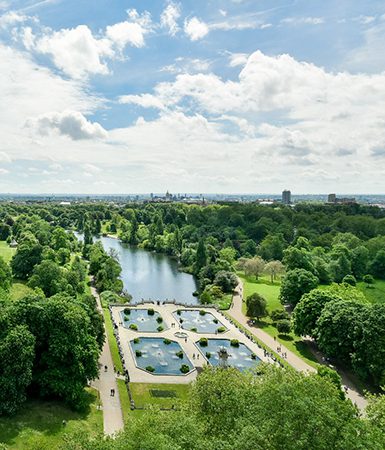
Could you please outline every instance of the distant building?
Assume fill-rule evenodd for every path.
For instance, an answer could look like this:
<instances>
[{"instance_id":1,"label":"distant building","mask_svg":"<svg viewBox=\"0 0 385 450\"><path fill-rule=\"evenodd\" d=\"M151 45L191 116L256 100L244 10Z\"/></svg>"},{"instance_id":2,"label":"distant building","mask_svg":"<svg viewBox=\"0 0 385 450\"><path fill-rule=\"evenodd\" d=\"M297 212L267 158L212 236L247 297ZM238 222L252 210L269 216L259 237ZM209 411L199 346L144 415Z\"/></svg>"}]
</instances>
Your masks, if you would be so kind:
<instances>
[{"instance_id":1,"label":"distant building","mask_svg":"<svg viewBox=\"0 0 385 450\"><path fill-rule=\"evenodd\" d=\"M290 205L291 203L291 191L289 190L284 190L282 193L282 203L286 205Z\"/></svg>"},{"instance_id":2,"label":"distant building","mask_svg":"<svg viewBox=\"0 0 385 450\"><path fill-rule=\"evenodd\" d=\"M332 193L333 194L329 194L328 197L328 203L335 203L336 201L336 194Z\"/></svg>"},{"instance_id":3,"label":"distant building","mask_svg":"<svg viewBox=\"0 0 385 450\"><path fill-rule=\"evenodd\" d=\"M328 203L335 204L352 204L357 203L355 198L347 198L349 197L341 198L337 197L336 194L329 194L328 197Z\"/></svg>"}]
</instances>

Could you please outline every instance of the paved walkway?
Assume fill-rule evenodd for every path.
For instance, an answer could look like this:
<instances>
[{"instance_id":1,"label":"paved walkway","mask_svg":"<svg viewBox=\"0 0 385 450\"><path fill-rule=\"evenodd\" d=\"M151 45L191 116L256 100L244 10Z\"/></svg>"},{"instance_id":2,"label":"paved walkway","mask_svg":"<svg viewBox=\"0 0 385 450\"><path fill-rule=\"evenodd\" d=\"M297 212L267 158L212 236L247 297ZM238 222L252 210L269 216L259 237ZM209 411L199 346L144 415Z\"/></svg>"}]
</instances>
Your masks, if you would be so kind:
<instances>
[{"instance_id":1,"label":"paved walkway","mask_svg":"<svg viewBox=\"0 0 385 450\"><path fill-rule=\"evenodd\" d=\"M250 325L247 323L248 319L242 311L243 295L243 283L240 281L234 292L232 305L228 312L231 317L232 317L267 346L276 352L278 347L281 349L281 355L283 351L286 355L285 359L288 363L288 364L297 370L309 373L315 373L316 369L312 367L288 349L283 345L261 329ZM358 406L360 410L365 409L367 402L364 396L359 393L349 378L343 373L339 372L342 379L342 383L347 387L347 397ZM322 360L318 362L322 365Z\"/></svg>"},{"instance_id":2,"label":"paved walkway","mask_svg":"<svg viewBox=\"0 0 385 450\"><path fill-rule=\"evenodd\" d=\"M123 418L120 401L118 388L114 371L112 357L106 333L106 339L99 360L100 374L98 379L93 381L92 384L99 392L103 408L103 413L104 433L107 435L113 435L124 428ZM95 288L92 287L91 290L97 302L98 309L103 315L103 312L99 296ZM111 389L115 389L115 395L111 397ZM105 371L105 366L107 366L107 371Z\"/></svg>"}]
</instances>

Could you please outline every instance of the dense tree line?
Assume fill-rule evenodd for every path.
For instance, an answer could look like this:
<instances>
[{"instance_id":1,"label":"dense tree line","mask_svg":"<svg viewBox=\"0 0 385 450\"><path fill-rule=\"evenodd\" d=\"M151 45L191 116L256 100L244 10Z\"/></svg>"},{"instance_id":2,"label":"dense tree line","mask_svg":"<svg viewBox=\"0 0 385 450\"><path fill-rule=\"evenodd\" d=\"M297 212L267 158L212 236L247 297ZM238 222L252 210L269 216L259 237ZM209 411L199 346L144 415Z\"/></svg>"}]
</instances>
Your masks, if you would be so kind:
<instances>
[{"instance_id":1,"label":"dense tree line","mask_svg":"<svg viewBox=\"0 0 385 450\"><path fill-rule=\"evenodd\" d=\"M382 450L385 445L383 429L385 406L383 399L371 399L365 418L361 417L350 401L344 400L338 385L329 376L306 375L287 369L280 369L271 366L260 366L253 374L243 374L235 369L206 368L194 384L189 402L177 405L180 409L172 412L149 411L138 417L131 417L124 431L114 439L91 439L84 433L68 437L63 447L67 450L142 450L218 450L280 450Z\"/></svg>"}]
</instances>

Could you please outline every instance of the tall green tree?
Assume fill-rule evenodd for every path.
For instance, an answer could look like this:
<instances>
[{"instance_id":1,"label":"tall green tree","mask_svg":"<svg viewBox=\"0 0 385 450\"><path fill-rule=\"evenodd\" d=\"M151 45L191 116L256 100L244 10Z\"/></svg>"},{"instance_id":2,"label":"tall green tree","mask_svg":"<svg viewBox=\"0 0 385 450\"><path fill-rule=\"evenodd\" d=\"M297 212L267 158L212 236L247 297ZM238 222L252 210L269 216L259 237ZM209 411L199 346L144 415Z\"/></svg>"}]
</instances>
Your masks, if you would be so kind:
<instances>
[{"instance_id":1,"label":"tall green tree","mask_svg":"<svg viewBox=\"0 0 385 450\"><path fill-rule=\"evenodd\" d=\"M280 292L280 299L283 304L289 304L295 306L299 301L303 295L309 292L317 287L319 281L317 277L310 272L304 269L295 269L286 273L286 274L282 281Z\"/></svg>"}]
</instances>

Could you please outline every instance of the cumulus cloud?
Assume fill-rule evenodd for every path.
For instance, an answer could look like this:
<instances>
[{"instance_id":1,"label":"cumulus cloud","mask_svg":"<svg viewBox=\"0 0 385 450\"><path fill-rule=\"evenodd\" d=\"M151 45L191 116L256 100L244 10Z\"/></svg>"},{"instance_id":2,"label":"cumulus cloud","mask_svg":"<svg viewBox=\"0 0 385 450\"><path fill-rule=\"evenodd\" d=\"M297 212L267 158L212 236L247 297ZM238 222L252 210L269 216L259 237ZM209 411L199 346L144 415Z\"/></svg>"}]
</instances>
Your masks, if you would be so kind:
<instances>
[{"instance_id":1,"label":"cumulus cloud","mask_svg":"<svg viewBox=\"0 0 385 450\"><path fill-rule=\"evenodd\" d=\"M153 27L150 14L146 11L140 15L135 9L127 10L128 20L107 26L105 30L101 30L96 36L87 25L80 25L74 28L64 29L57 31L47 28L43 28L34 33L31 27L25 27L20 30L21 39L26 49L51 56L55 66L72 78L83 80L92 75L104 75L109 74L108 61L119 58L127 45L139 48L145 46L145 36L152 31Z\"/></svg>"},{"instance_id":2,"label":"cumulus cloud","mask_svg":"<svg viewBox=\"0 0 385 450\"><path fill-rule=\"evenodd\" d=\"M80 79L91 74L105 74L109 73L107 65L102 60L103 57L113 55L109 43L104 39L96 39L89 28L85 25L80 25L72 29L64 29L45 36L37 40L35 48L38 52L51 55L56 66L68 75L74 78Z\"/></svg>"},{"instance_id":3,"label":"cumulus cloud","mask_svg":"<svg viewBox=\"0 0 385 450\"><path fill-rule=\"evenodd\" d=\"M209 32L209 28L207 24L196 17L194 17L190 19L185 21L184 26L184 30L187 35L190 39L192 41L196 41L201 39L205 37Z\"/></svg>"},{"instance_id":4,"label":"cumulus cloud","mask_svg":"<svg viewBox=\"0 0 385 450\"><path fill-rule=\"evenodd\" d=\"M144 108L153 108L162 110L164 107L163 103L155 96L150 94L144 94L140 95L129 95L121 96L118 100L120 104L132 104L140 106Z\"/></svg>"},{"instance_id":5,"label":"cumulus cloud","mask_svg":"<svg viewBox=\"0 0 385 450\"><path fill-rule=\"evenodd\" d=\"M249 55L245 53L231 53L229 57L229 63L230 67L244 66L247 62L248 58Z\"/></svg>"},{"instance_id":6,"label":"cumulus cloud","mask_svg":"<svg viewBox=\"0 0 385 450\"><path fill-rule=\"evenodd\" d=\"M169 34L174 37L180 29L178 24L178 20L181 16L181 8L180 4L170 1L169 2L164 10L161 15L160 21L161 27L167 29Z\"/></svg>"},{"instance_id":7,"label":"cumulus cloud","mask_svg":"<svg viewBox=\"0 0 385 450\"><path fill-rule=\"evenodd\" d=\"M10 11L0 16L0 28L6 28L13 25L19 24L25 22L29 18L25 15L14 11Z\"/></svg>"},{"instance_id":8,"label":"cumulus cloud","mask_svg":"<svg viewBox=\"0 0 385 450\"><path fill-rule=\"evenodd\" d=\"M99 123L88 121L81 113L73 111L65 111L61 113L57 112L47 113L39 116L35 119L31 120L28 124L36 129L38 133L44 136L48 135L52 132L55 131L61 135L69 137L73 140L94 139L105 139L108 135L106 131Z\"/></svg>"}]
</instances>

